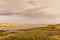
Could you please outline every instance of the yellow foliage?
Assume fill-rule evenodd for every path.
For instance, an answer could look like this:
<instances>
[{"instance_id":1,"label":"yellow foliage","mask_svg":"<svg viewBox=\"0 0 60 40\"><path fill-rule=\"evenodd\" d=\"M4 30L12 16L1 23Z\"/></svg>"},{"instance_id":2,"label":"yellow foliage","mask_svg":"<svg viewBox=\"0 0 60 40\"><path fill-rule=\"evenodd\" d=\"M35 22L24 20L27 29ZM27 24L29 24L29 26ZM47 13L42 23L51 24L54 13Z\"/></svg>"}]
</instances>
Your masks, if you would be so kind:
<instances>
[{"instance_id":1,"label":"yellow foliage","mask_svg":"<svg viewBox=\"0 0 60 40\"><path fill-rule=\"evenodd\" d=\"M24 24L0 24L0 27L8 27L11 26L9 27L14 26L24 26Z\"/></svg>"}]
</instances>

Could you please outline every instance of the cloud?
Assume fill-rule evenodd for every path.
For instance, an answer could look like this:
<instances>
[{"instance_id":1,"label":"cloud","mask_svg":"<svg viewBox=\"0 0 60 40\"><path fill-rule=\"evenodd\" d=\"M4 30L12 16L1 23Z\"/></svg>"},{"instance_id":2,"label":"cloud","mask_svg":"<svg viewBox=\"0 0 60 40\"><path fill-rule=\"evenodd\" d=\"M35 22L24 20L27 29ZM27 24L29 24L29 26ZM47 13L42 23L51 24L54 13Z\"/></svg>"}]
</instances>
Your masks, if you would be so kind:
<instances>
[{"instance_id":1,"label":"cloud","mask_svg":"<svg viewBox=\"0 0 60 40\"><path fill-rule=\"evenodd\" d=\"M57 1L56 0L0 0L0 14L1 12L5 12L6 11L6 12L14 12L14 13L24 13L28 15L33 15L33 16L35 15L36 16L36 15L41 15L41 14L44 14L44 15L53 15L54 16L54 15L59 15L60 14L60 11L59 10L60 10L59 7L60 7L59 3L56 3L59 2L58 0ZM32 5L32 4L35 4L35 5ZM32 2L32 3L31 2ZM38 4L39 4L39 5ZM38 5L38 6L37 5Z\"/></svg>"},{"instance_id":2,"label":"cloud","mask_svg":"<svg viewBox=\"0 0 60 40\"><path fill-rule=\"evenodd\" d=\"M59 20L60 16L60 5L57 4L60 4L56 2L60 2L60 1L56 0L58 1L54 0L40 0L39 2L37 1L37 4L40 4L38 6L30 4L27 2L29 0L0 0L0 15L1 14L1 13L6 14L4 13L9 14L7 13L12 14L14 15L1 15L0 16L0 23L25 23L29 24L27 23L31 24L29 23L34 24L41 24L54 23L60 23L60 18ZM35 4L36 2L36 1L34 2Z\"/></svg>"}]
</instances>

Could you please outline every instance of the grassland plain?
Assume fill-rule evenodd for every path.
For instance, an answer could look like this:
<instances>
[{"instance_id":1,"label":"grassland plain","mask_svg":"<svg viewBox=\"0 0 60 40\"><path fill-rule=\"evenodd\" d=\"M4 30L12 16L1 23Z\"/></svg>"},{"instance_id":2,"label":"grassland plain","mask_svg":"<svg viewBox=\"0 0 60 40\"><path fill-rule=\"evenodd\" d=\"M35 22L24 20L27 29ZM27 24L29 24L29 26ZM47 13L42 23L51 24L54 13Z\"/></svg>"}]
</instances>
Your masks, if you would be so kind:
<instances>
[{"instance_id":1,"label":"grassland plain","mask_svg":"<svg viewBox=\"0 0 60 40\"><path fill-rule=\"evenodd\" d=\"M0 40L60 40L60 24L51 25L53 24L49 25L45 27L44 26L42 27L34 28L28 29L24 29L12 30L0 30Z\"/></svg>"}]
</instances>

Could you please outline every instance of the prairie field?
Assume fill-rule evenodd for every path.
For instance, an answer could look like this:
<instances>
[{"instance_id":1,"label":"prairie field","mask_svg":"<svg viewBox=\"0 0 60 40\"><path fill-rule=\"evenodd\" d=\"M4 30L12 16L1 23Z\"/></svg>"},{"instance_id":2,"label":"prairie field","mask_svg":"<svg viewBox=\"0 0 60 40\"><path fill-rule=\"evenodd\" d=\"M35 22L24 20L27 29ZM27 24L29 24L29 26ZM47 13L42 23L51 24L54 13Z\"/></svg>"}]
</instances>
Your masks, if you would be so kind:
<instances>
[{"instance_id":1,"label":"prairie field","mask_svg":"<svg viewBox=\"0 0 60 40\"><path fill-rule=\"evenodd\" d=\"M0 40L60 40L60 24L53 24L55 25L51 24L52 25L48 24L46 27L42 26L44 27L40 27L28 29L24 29L12 30L0 30Z\"/></svg>"}]
</instances>

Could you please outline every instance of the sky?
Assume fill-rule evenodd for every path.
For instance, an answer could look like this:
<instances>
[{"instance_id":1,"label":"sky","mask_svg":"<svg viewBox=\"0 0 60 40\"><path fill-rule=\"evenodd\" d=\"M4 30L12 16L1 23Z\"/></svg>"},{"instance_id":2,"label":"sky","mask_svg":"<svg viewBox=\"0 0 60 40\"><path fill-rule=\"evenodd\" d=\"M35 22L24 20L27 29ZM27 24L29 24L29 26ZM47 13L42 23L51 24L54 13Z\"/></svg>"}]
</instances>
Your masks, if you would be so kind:
<instances>
[{"instance_id":1,"label":"sky","mask_svg":"<svg viewBox=\"0 0 60 40\"><path fill-rule=\"evenodd\" d=\"M53 24L57 23L60 23L60 0L0 0L0 23L19 23L32 24L50 24L55 23ZM5 14L7 13L11 13L15 15L4 15ZM1 15L2 13L3 15ZM17 14L14 14L15 13Z\"/></svg>"}]
</instances>

